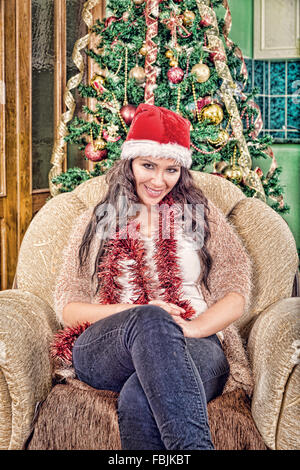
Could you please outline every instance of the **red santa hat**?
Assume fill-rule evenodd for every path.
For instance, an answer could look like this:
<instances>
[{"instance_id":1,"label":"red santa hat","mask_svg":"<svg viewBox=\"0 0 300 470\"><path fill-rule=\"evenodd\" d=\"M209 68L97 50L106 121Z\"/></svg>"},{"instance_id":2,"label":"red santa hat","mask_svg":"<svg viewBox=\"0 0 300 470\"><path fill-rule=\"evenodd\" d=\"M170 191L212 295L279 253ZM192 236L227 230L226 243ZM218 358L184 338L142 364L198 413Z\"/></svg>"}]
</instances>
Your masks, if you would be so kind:
<instances>
[{"instance_id":1,"label":"red santa hat","mask_svg":"<svg viewBox=\"0 0 300 470\"><path fill-rule=\"evenodd\" d=\"M147 156L159 158L175 159L177 164L185 167L190 168L192 162L190 146L190 122L176 113L168 109L143 103L138 106L125 141L122 146L121 155L121 159L133 159L140 156L146 157Z\"/></svg>"}]
</instances>

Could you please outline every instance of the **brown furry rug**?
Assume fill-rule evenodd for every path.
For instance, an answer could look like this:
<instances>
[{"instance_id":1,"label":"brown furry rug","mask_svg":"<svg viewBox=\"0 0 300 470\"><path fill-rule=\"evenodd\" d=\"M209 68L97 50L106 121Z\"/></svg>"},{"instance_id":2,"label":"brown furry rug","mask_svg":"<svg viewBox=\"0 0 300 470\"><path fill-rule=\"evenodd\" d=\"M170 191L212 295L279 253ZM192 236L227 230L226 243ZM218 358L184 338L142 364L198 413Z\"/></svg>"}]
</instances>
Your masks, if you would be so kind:
<instances>
[{"instance_id":1,"label":"brown furry rug","mask_svg":"<svg viewBox=\"0 0 300 470\"><path fill-rule=\"evenodd\" d=\"M59 384L55 385L45 401L40 405L33 422L31 433L24 445L24 449L33 450L120 450L121 447L116 409L118 394L113 392L97 390L75 379L67 379L65 384ZM251 416L250 401L243 390L226 393L212 401L208 405L209 419L213 442L217 450L265 450L266 448L258 432Z\"/></svg>"}]
</instances>

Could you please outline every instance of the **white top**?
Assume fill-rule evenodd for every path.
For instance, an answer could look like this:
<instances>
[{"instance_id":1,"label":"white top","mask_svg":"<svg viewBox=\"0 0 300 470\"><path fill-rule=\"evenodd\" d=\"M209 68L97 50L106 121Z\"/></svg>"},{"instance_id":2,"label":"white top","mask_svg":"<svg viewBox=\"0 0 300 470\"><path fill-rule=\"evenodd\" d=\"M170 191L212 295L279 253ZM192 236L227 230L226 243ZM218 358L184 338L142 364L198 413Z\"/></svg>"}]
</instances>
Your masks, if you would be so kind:
<instances>
[{"instance_id":1,"label":"white top","mask_svg":"<svg viewBox=\"0 0 300 470\"><path fill-rule=\"evenodd\" d=\"M195 318L207 309L207 305L203 297L200 287L198 287L198 283L201 273L201 266L199 256L193 245L193 241L184 236L176 236L177 240L177 254L179 263L182 273L182 290L184 294L181 299L189 300L196 313L192 318ZM158 286L158 277L155 262L153 258L155 243L154 236L153 233L151 237L141 236L145 247L147 264L152 274L154 283ZM136 299L133 296L132 287L129 282L129 273L126 269L127 265L134 263L134 260L120 261L120 263L124 268L123 275L118 278L118 282L124 287L121 302L124 303L131 303L129 302ZM157 290L158 298L159 296L163 300L162 293Z\"/></svg>"}]
</instances>

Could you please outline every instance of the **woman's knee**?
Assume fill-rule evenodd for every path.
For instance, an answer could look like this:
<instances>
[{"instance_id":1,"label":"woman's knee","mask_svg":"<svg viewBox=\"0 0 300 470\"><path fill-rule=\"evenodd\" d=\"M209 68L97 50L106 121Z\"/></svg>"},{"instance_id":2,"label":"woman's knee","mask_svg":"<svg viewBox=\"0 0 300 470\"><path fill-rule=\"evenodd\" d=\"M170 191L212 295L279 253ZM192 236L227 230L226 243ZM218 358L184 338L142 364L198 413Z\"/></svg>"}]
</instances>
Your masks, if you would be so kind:
<instances>
[{"instance_id":1,"label":"woman's knee","mask_svg":"<svg viewBox=\"0 0 300 470\"><path fill-rule=\"evenodd\" d=\"M158 322L156 321L164 322L175 323L172 317L164 308L154 305L146 304L148 305L143 305L138 308L135 313L135 308L133 311L136 315L137 320L141 322Z\"/></svg>"}]
</instances>

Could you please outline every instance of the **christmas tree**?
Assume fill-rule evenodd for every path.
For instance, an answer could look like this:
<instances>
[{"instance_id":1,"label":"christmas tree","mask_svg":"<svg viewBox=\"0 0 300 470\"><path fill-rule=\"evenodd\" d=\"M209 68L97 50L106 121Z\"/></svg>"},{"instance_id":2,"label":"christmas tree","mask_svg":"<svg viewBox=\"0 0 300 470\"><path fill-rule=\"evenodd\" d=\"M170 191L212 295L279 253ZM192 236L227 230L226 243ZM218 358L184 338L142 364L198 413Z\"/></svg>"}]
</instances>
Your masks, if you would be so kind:
<instances>
[{"instance_id":1,"label":"christmas tree","mask_svg":"<svg viewBox=\"0 0 300 470\"><path fill-rule=\"evenodd\" d=\"M279 181L280 172L270 146L272 142L270 136L258 137L263 124L260 111L254 100L257 89L245 94L248 78L246 65L241 51L228 37L231 25L231 18L227 0L214 0L213 5L206 0L108 0L107 9L110 13L107 17L93 25L92 32L97 38L97 47L86 49L86 54L96 63L96 72L89 83L80 82L78 90L82 97L89 99L90 106L85 105L82 110L87 119L76 116L68 123L68 133L63 140L78 144L84 158L96 162L93 171L72 168L52 179L61 192L69 191L85 180L105 173L119 159L121 146L125 139L137 106L144 102L171 109L189 120L191 124L192 165L191 170L214 173L218 177L225 177L241 188L247 197L258 197L280 213L286 213L290 208L283 202L283 190ZM252 169L252 160L272 158L272 163L266 176L258 166ZM216 14L222 5L225 9L225 18Z\"/></svg>"}]
</instances>

